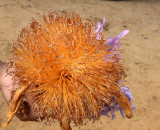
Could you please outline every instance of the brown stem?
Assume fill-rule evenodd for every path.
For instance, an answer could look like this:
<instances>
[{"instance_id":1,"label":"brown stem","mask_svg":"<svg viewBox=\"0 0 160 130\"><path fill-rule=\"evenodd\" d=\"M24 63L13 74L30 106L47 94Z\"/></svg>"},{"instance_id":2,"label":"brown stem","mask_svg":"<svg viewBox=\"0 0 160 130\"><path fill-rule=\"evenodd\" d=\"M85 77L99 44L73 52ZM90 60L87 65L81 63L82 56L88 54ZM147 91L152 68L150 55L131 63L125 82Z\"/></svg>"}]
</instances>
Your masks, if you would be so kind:
<instances>
[{"instance_id":1,"label":"brown stem","mask_svg":"<svg viewBox=\"0 0 160 130\"><path fill-rule=\"evenodd\" d=\"M70 121L66 118L68 117L63 117L60 122L60 126L61 130L72 130L71 126L70 125Z\"/></svg>"},{"instance_id":2,"label":"brown stem","mask_svg":"<svg viewBox=\"0 0 160 130\"><path fill-rule=\"evenodd\" d=\"M28 85L24 84L23 84L20 89L17 89L13 98L11 104L10 108L7 114L7 123L6 123L1 126L5 127L10 123L18 109L20 105L23 95L23 94L26 90L28 87Z\"/></svg>"}]
</instances>

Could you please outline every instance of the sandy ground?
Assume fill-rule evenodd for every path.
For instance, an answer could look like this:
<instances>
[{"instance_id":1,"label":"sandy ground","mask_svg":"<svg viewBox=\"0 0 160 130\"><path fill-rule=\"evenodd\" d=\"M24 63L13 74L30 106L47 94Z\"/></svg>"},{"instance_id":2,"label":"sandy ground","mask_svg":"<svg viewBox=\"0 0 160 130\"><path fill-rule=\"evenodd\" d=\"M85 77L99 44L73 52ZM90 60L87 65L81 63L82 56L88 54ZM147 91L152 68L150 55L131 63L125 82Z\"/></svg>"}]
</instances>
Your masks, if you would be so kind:
<instances>
[{"instance_id":1,"label":"sandy ground","mask_svg":"<svg viewBox=\"0 0 160 130\"><path fill-rule=\"evenodd\" d=\"M133 94L134 102L136 109L133 119L123 119L118 112L116 120L111 120L106 117L102 117L100 122L90 123L80 128L82 130L160 130L160 60L160 1L147 1L143 0L135 1L118 1L96 0L68 0L64 1L56 0L0 0L0 60L7 62L7 58L9 57L9 47L16 39L22 27L27 26L30 21L32 17L37 17L36 13L46 13L50 10L64 10L79 12L82 18L92 19L93 18L97 20L102 21L103 17L106 17L107 25L105 28L105 37L113 36L117 36L122 30L129 29L131 33L125 37L121 40L122 44L121 48L125 51L121 54L125 61L125 65L126 63L128 77L126 79L131 83L126 85L129 86ZM30 122L21 122L15 117L6 129L0 126L0 130L43 130L59 130L59 124L55 123L50 126L46 126L44 123ZM4 123L6 120L6 115L9 108L0 94L0 124ZM78 130L79 128L73 126L73 130Z\"/></svg>"}]
</instances>

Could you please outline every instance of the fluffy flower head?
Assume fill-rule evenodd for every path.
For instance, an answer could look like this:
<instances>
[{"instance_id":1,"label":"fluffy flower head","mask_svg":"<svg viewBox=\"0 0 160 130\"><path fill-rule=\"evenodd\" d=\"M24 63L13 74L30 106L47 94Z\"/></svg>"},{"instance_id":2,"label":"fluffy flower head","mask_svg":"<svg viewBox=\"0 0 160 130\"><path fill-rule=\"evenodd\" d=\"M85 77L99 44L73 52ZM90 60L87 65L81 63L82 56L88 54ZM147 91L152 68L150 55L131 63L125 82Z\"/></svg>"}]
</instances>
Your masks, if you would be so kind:
<instances>
[{"instance_id":1,"label":"fluffy flower head","mask_svg":"<svg viewBox=\"0 0 160 130\"><path fill-rule=\"evenodd\" d=\"M104 109L104 104L110 105L114 104L113 97L123 106L124 105L128 117L131 116L131 107L129 101L121 91L121 87L119 83L126 75L123 66L121 66L118 60L117 54L111 49L106 50L106 46L110 46L114 42L105 42L101 33L97 33L102 29L99 27L95 34L95 31L92 26L94 24L88 21L83 22L78 14L74 13L70 14L64 11L59 13L55 12L50 12L47 18L45 15L40 22L33 20L29 27L23 29L19 37L12 50L13 56L11 62L15 70L14 75L20 78L20 82L22 86L27 86L27 94L30 94L34 97L35 103L38 106L39 112L49 118L61 120L62 117L67 117L69 121L72 121L77 124L81 124L87 119L91 119L95 120L100 118L100 111ZM118 39L122 38L122 34ZM112 56L108 58L107 56ZM108 62L113 61L115 62Z\"/></svg>"}]
</instances>

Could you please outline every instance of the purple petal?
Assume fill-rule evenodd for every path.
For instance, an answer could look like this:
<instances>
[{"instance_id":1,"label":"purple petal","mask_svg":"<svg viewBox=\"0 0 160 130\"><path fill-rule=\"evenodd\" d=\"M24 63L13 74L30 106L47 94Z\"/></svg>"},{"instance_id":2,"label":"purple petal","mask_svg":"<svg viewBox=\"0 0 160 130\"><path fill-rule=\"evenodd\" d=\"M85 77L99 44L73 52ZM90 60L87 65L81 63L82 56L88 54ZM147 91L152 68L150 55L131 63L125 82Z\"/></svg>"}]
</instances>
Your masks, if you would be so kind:
<instances>
[{"instance_id":1,"label":"purple petal","mask_svg":"<svg viewBox=\"0 0 160 130\"><path fill-rule=\"evenodd\" d=\"M122 108L121 107L117 102L116 100L117 105L115 106L115 110L118 111Z\"/></svg>"},{"instance_id":2,"label":"purple petal","mask_svg":"<svg viewBox=\"0 0 160 130\"><path fill-rule=\"evenodd\" d=\"M97 29L95 30L95 34L96 33L100 32L101 28L102 27L100 22L97 22Z\"/></svg>"},{"instance_id":3,"label":"purple petal","mask_svg":"<svg viewBox=\"0 0 160 130\"><path fill-rule=\"evenodd\" d=\"M133 101L132 96L132 94L128 87L124 87L124 85L121 89L122 92L126 95L130 102L132 102Z\"/></svg>"},{"instance_id":4,"label":"purple petal","mask_svg":"<svg viewBox=\"0 0 160 130\"><path fill-rule=\"evenodd\" d=\"M134 105L131 104L132 108L132 114L133 114L136 108L135 109Z\"/></svg>"},{"instance_id":5,"label":"purple petal","mask_svg":"<svg viewBox=\"0 0 160 130\"><path fill-rule=\"evenodd\" d=\"M111 118L111 115L110 117L109 113L111 109L109 105L108 107L107 103L105 109L101 111L100 115L103 115L108 117Z\"/></svg>"},{"instance_id":6,"label":"purple petal","mask_svg":"<svg viewBox=\"0 0 160 130\"><path fill-rule=\"evenodd\" d=\"M119 39L123 37L129 33L129 30L125 30L121 32L118 36Z\"/></svg>"},{"instance_id":7,"label":"purple petal","mask_svg":"<svg viewBox=\"0 0 160 130\"><path fill-rule=\"evenodd\" d=\"M97 30L96 28L95 33L100 33L102 31L106 21L104 16L103 21L102 25L100 22L97 22Z\"/></svg>"},{"instance_id":8,"label":"purple petal","mask_svg":"<svg viewBox=\"0 0 160 130\"><path fill-rule=\"evenodd\" d=\"M121 45L121 43L117 37L109 37L107 40L107 41L109 45L106 47L110 48L106 50L110 51L108 50L114 50L112 49L116 50L114 49L119 49Z\"/></svg>"},{"instance_id":9,"label":"purple petal","mask_svg":"<svg viewBox=\"0 0 160 130\"><path fill-rule=\"evenodd\" d=\"M114 108L112 109L111 110L110 112L112 116L112 120L115 119L116 119L115 113L115 109Z\"/></svg>"},{"instance_id":10,"label":"purple petal","mask_svg":"<svg viewBox=\"0 0 160 130\"><path fill-rule=\"evenodd\" d=\"M103 115L108 117L111 118L111 115L110 117L109 112L103 112L102 116Z\"/></svg>"},{"instance_id":11,"label":"purple petal","mask_svg":"<svg viewBox=\"0 0 160 130\"><path fill-rule=\"evenodd\" d=\"M99 33L95 34L98 36L96 37L98 41L100 38L100 34Z\"/></svg>"},{"instance_id":12,"label":"purple petal","mask_svg":"<svg viewBox=\"0 0 160 130\"><path fill-rule=\"evenodd\" d=\"M125 91L129 91L129 88L127 87L122 86L121 90L124 94ZM122 81L119 82L122 83Z\"/></svg>"},{"instance_id":13,"label":"purple petal","mask_svg":"<svg viewBox=\"0 0 160 130\"><path fill-rule=\"evenodd\" d=\"M107 40L107 42L110 44L106 47L108 48L110 48L106 50L110 51L109 50L119 49L121 45L121 42L119 41L120 39L121 38L128 34L129 32L129 30L125 30L121 32L118 36L119 37L109 37Z\"/></svg>"},{"instance_id":14,"label":"purple petal","mask_svg":"<svg viewBox=\"0 0 160 130\"><path fill-rule=\"evenodd\" d=\"M119 39L116 37L109 37L107 40L107 41L111 47L112 45L113 47L114 43L118 42Z\"/></svg>"},{"instance_id":15,"label":"purple petal","mask_svg":"<svg viewBox=\"0 0 160 130\"><path fill-rule=\"evenodd\" d=\"M125 119L125 115L123 109L121 107L120 112L121 114L124 119Z\"/></svg>"},{"instance_id":16,"label":"purple petal","mask_svg":"<svg viewBox=\"0 0 160 130\"><path fill-rule=\"evenodd\" d=\"M101 39L100 38L100 32L104 31L103 30L103 26L104 27L106 20L104 16L103 21L102 25L100 22L97 22L96 28L97 27L95 30L95 32L97 36L97 40Z\"/></svg>"},{"instance_id":17,"label":"purple petal","mask_svg":"<svg viewBox=\"0 0 160 130\"><path fill-rule=\"evenodd\" d=\"M104 16L103 21L102 27L105 25L106 21L105 17Z\"/></svg>"}]
</instances>

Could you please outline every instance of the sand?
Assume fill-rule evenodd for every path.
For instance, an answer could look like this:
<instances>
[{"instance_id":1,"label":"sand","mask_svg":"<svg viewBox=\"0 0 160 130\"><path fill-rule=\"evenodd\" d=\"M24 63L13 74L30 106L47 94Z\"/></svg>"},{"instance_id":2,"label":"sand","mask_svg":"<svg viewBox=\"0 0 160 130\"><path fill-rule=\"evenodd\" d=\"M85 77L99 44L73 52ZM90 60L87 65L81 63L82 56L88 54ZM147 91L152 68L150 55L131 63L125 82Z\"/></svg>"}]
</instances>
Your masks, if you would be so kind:
<instances>
[{"instance_id":1,"label":"sand","mask_svg":"<svg viewBox=\"0 0 160 130\"><path fill-rule=\"evenodd\" d=\"M101 21L105 17L107 23L105 27L104 37L116 36L122 31L126 29L130 29L130 34L121 39L122 44L121 49L124 51L121 54L126 66L127 70L128 77L125 79L130 83L126 84L131 90L133 94L134 104L136 108L133 119L123 119L118 112L116 114L118 119L112 120L106 117L102 117L100 121L93 124L90 122L79 129L81 130L160 130L160 59L160 1L145 0L129 1L118 1L96 0L65 0L67 1L59 0L0 0L0 60L7 62L7 59L10 55L9 50L9 45L12 45L14 41L16 41L18 35L21 29L26 26L30 23L32 17L37 17L37 13L45 14L50 10L63 10L74 11L79 13L83 19L93 19ZM23 122L14 117L13 121L9 124L7 128L2 128L0 125L0 130L43 130L59 130L59 122L47 126L43 123L33 122ZM9 108L0 94L0 122L1 124L5 123L6 119L6 115ZM72 123L73 130L78 130L79 128L75 127Z\"/></svg>"}]
</instances>

